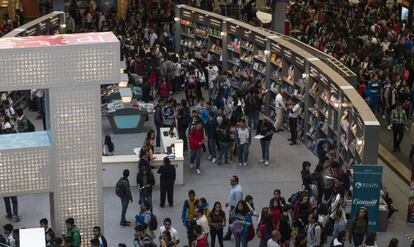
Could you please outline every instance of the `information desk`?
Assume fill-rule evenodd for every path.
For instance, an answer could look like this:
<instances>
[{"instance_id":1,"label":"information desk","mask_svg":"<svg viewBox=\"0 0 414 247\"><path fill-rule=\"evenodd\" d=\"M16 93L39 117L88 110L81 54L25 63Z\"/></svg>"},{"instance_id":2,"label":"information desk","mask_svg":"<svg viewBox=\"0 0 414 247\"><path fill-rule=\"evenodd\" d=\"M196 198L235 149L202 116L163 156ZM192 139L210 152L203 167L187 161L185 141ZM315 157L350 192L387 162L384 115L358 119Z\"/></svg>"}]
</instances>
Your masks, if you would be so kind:
<instances>
[{"instance_id":1,"label":"information desk","mask_svg":"<svg viewBox=\"0 0 414 247\"><path fill-rule=\"evenodd\" d=\"M117 182L122 176L124 169L129 169L130 173L129 180L131 186L137 186L136 179L138 171L138 161L139 159L137 155L116 155L112 156L102 156L103 183L103 187L115 187ZM175 185L183 185L183 165L184 157L179 157L171 161L171 164L176 167L176 176ZM157 167L152 170L156 181L156 185L159 185L159 175L157 172L158 168L162 165L164 157L166 157L166 154L154 154L155 159L151 161L151 165Z\"/></svg>"}]
</instances>

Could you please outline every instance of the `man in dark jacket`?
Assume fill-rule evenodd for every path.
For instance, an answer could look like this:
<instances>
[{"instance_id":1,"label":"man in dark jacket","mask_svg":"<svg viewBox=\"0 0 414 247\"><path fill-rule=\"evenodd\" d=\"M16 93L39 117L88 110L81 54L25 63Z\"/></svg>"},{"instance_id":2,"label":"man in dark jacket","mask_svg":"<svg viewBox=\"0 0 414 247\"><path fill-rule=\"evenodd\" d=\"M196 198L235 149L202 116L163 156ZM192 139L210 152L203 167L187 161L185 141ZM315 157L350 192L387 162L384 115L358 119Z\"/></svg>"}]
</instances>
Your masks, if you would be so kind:
<instances>
[{"instance_id":1,"label":"man in dark jacket","mask_svg":"<svg viewBox=\"0 0 414 247\"><path fill-rule=\"evenodd\" d=\"M160 207L163 208L165 204L166 194L167 194L169 206L172 207L173 205L173 197L174 185L176 177L176 173L175 166L171 165L171 161L168 157L164 157L163 164L158 170L158 172L160 175Z\"/></svg>"},{"instance_id":2,"label":"man in dark jacket","mask_svg":"<svg viewBox=\"0 0 414 247\"><path fill-rule=\"evenodd\" d=\"M128 207L129 202L133 202L133 201L130 189L130 184L128 178L130 174L130 171L126 168L123 172L123 177L118 181L116 191L117 196L119 196L121 200L122 209L120 226L126 226L130 224L130 221L126 221L125 215Z\"/></svg>"},{"instance_id":3,"label":"man in dark jacket","mask_svg":"<svg viewBox=\"0 0 414 247\"><path fill-rule=\"evenodd\" d=\"M216 130L217 132L218 123L214 112L210 111L209 114L209 119L206 124L205 126L206 132L206 134L208 138L208 146L209 154L208 159L213 163L217 162L216 161L217 156L216 147L217 139L217 135Z\"/></svg>"},{"instance_id":4,"label":"man in dark jacket","mask_svg":"<svg viewBox=\"0 0 414 247\"><path fill-rule=\"evenodd\" d=\"M155 108L154 121L156 128L156 148L159 148L160 146L160 128L162 127L163 121L162 110L164 103L165 102L161 99L159 99L158 102L157 106Z\"/></svg>"},{"instance_id":5,"label":"man in dark jacket","mask_svg":"<svg viewBox=\"0 0 414 247\"><path fill-rule=\"evenodd\" d=\"M108 246L107 242L105 238L102 234L101 232L101 228L99 226L95 226L94 225L93 230L94 239L98 240L99 247L108 247Z\"/></svg>"},{"instance_id":6,"label":"man in dark jacket","mask_svg":"<svg viewBox=\"0 0 414 247\"><path fill-rule=\"evenodd\" d=\"M139 200L139 204L146 200L152 205L152 189L155 184L155 179L151 169L140 169L137 175L137 183L139 187L139 193L140 195Z\"/></svg>"}]
</instances>

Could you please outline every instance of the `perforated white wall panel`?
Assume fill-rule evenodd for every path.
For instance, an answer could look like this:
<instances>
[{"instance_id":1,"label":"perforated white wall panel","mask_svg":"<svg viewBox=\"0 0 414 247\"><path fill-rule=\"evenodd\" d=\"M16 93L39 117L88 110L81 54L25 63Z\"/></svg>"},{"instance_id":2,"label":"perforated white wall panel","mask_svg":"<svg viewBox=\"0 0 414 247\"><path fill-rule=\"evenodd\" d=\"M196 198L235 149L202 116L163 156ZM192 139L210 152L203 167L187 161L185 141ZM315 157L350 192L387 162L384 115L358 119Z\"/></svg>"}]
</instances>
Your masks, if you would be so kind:
<instances>
[{"instance_id":1,"label":"perforated white wall panel","mask_svg":"<svg viewBox=\"0 0 414 247\"><path fill-rule=\"evenodd\" d=\"M36 192L49 191L50 186L48 170L49 162L49 147L40 147L42 148L26 149L7 151L0 151L0 194L4 196L9 195L24 194Z\"/></svg>"},{"instance_id":2,"label":"perforated white wall panel","mask_svg":"<svg viewBox=\"0 0 414 247\"><path fill-rule=\"evenodd\" d=\"M58 234L65 230L65 219L73 217L81 232L83 246L89 246L89 240L92 236L91 228L95 225L103 226L102 185L102 167L100 89L100 84L118 83L120 79L119 69L120 53L119 42L112 33L92 33L88 34L79 34L0 39L0 91L13 90L24 90L36 88L49 89L50 128L51 145L43 148L33 148L0 150L0 196L49 191L54 193L54 215L57 221L55 228Z\"/></svg>"},{"instance_id":3,"label":"perforated white wall panel","mask_svg":"<svg viewBox=\"0 0 414 247\"><path fill-rule=\"evenodd\" d=\"M55 182L56 188L55 205L59 210L58 218L63 230L65 226L64 222L66 218L71 217L75 218L77 226L81 229L85 243L92 237L90 228L94 225L102 225L102 191L101 172L102 168L101 163L101 125L100 120L101 116L100 107L100 87L98 85L93 86L74 88L64 88L50 89L50 109L52 121L51 126L52 132L54 133L52 141L53 143L54 160L57 178Z\"/></svg>"}]
</instances>

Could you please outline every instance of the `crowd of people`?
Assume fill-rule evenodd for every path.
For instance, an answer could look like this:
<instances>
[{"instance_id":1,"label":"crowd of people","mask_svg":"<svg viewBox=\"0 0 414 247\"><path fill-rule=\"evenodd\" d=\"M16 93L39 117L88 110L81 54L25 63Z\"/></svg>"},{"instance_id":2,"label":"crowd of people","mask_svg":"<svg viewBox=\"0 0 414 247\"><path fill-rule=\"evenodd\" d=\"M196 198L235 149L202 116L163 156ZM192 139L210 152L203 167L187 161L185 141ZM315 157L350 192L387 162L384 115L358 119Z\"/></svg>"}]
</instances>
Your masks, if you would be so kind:
<instances>
[{"instance_id":1,"label":"crowd of people","mask_svg":"<svg viewBox=\"0 0 414 247\"><path fill-rule=\"evenodd\" d=\"M353 242L354 246L377 246L375 233L368 232L368 216L365 208L360 208L355 216L346 211L346 204L351 194L351 167L341 166L336 159L336 146L324 145L318 151L319 162L312 172L310 162L304 161L301 172L302 190L285 198L279 189L275 189L268 206L260 209L258 214L252 196L243 194L242 181L236 176L230 177L230 189L226 203L216 202L211 207L206 197L197 197L195 191L190 190L182 206L181 222L186 228L187 240L181 240L170 218L165 218L159 228L153 208L152 192L155 181L151 161L160 144L160 127L176 127L179 138L183 140L190 159L189 165L198 175L202 175L201 158L205 152L210 163L220 165L234 162L243 168L249 165L249 151L252 138L259 138L263 158L258 162L270 166L269 149L273 134L283 130L284 118L289 119L290 139L292 145L297 143L296 124L298 104L294 98L289 99L282 91L278 93L276 100L279 110L275 126L259 116L263 99L259 84L250 78L238 90L232 87L233 75L221 70L214 59L208 62L195 58L193 53L186 51L174 53L174 5L180 1L156 1L130 0L126 18L117 17L115 13L99 11L94 4L82 14L74 0L67 11L67 32L112 31L120 39L122 59L126 61L129 83L142 88L144 102L157 102L154 115L154 130L149 131L140 152L137 179L140 209L135 219L134 247L177 246L214 247L216 243L222 247L224 241L234 238L236 247L245 246L254 238L259 238L260 247L291 246L299 247L334 246L345 246L345 241ZM403 87L410 91L411 66L407 59L407 42L410 38L395 11L382 5L374 6L344 2L326 2L298 1L290 6L289 13L293 27L300 29L299 39L308 42L333 55L354 69L361 69L359 91L368 99L370 106L386 115L395 126L406 121L411 111L403 111L405 101L401 101L399 93ZM67 232L63 238L57 237L48 226L47 219L42 219L39 224L44 227L48 246L80 247L81 241L80 234L73 217L66 220ZM164 208L166 200L170 208L174 206L175 169L167 157L157 171L160 175L160 208ZM130 172L126 169L116 185L116 195L120 198L122 207L120 225L126 227L133 224L125 218L129 203L133 201L129 180ZM13 110L6 99L2 104L3 110L2 119L10 119L1 126L14 126L16 120L18 133L28 131L29 120L23 121L22 109ZM4 239L0 237L0 243L15 247L19 247L19 232L10 223L3 226ZM18 221L17 198L5 198L8 218ZM93 247L107 247L106 241L100 232L99 225L92 229L94 237L88 243ZM396 210L384 186L381 196L381 203L388 206L389 218ZM106 154L110 154L114 148L110 138L105 138ZM394 109L387 107L385 98L395 105L402 104ZM398 239L392 239L389 246L398 246ZM38 112L39 101L34 100L34 109ZM201 1L206 8L216 8L208 5L208 1ZM255 227L252 217L257 217L259 223ZM118 247L129 246L124 243L119 243ZM334 33L340 27L343 33ZM17 208L12 211L10 203ZM40 97L34 92L34 99ZM179 95L184 90L184 98Z\"/></svg>"},{"instance_id":2,"label":"crowd of people","mask_svg":"<svg viewBox=\"0 0 414 247\"><path fill-rule=\"evenodd\" d=\"M412 118L414 97L414 90L413 86L414 74L412 59L413 45L413 34L406 20L401 19L401 8L397 3L389 4L385 1L329 1L319 2L299 0L292 2L289 7L289 18L292 28L292 35L302 41L336 58L356 73L358 82L357 89L360 94L367 102L371 109L385 120L388 130L393 130L394 139L393 148L394 153L400 151L400 144L404 136L405 130L409 128L408 120ZM413 151L409 159L412 160Z\"/></svg>"}]
</instances>

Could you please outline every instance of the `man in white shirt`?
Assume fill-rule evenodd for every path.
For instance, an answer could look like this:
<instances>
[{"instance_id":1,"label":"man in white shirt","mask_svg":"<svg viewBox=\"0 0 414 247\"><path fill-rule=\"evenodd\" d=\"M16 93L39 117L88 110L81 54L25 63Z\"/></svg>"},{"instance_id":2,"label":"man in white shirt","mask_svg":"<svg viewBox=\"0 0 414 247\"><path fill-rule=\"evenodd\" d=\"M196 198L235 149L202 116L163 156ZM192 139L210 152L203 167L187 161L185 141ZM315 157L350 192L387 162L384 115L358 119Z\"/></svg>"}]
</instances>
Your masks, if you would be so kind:
<instances>
[{"instance_id":1,"label":"man in white shirt","mask_svg":"<svg viewBox=\"0 0 414 247\"><path fill-rule=\"evenodd\" d=\"M210 63L206 68L208 75L208 86L209 92L208 90L209 96L209 100L212 101L213 99L215 86L217 77L218 77L218 71L219 71L218 67L211 62Z\"/></svg>"},{"instance_id":2,"label":"man in white shirt","mask_svg":"<svg viewBox=\"0 0 414 247\"><path fill-rule=\"evenodd\" d=\"M279 242L281 238L281 235L279 231L275 230L272 233L272 237L268 240L267 245L267 247L280 247Z\"/></svg>"},{"instance_id":3,"label":"man in white shirt","mask_svg":"<svg viewBox=\"0 0 414 247\"><path fill-rule=\"evenodd\" d=\"M236 144L239 148L239 166L247 166L247 162L249 153L250 137L250 129L247 127L244 119L239 120L239 127L237 128L236 135Z\"/></svg>"},{"instance_id":4,"label":"man in white shirt","mask_svg":"<svg viewBox=\"0 0 414 247\"><path fill-rule=\"evenodd\" d=\"M179 236L178 231L174 228L172 226L172 222L170 218L165 218L163 224L164 225L159 228L159 236L160 236L166 231L168 231L169 232L171 236L171 240L177 245L179 244Z\"/></svg>"},{"instance_id":5,"label":"man in white shirt","mask_svg":"<svg viewBox=\"0 0 414 247\"><path fill-rule=\"evenodd\" d=\"M275 132L283 131L282 125L283 123L284 112L286 111L286 106L284 100L284 92L281 90L278 91L280 92L276 95L275 99L276 117L275 126L274 126L276 130Z\"/></svg>"},{"instance_id":6,"label":"man in white shirt","mask_svg":"<svg viewBox=\"0 0 414 247\"><path fill-rule=\"evenodd\" d=\"M242 187L239 183L239 178L235 175L230 178L230 182L231 188L229 192L228 199L228 201L225 206L228 207L230 206L230 210L229 215L231 215L232 212L236 206L239 201L243 199L243 191ZM231 235L230 226L224 238L224 240L229 240L231 239ZM229 227L231 223L230 221L230 217L229 218Z\"/></svg>"},{"instance_id":7,"label":"man in white shirt","mask_svg":"<svg viewBox=\"0 0 414 247\"><path fill-rule=\"evenodd\" d=\"M158 38L157 34L155 33L154 29L151 28L150 30L149 37L149 43L151 48L153 47L155 42Z\"/></svg>"},{"instance_id":8,"label":"man in white shirt","mask_svg":"<svg viewBox=\"0 0 414 247\"><path fill-rule=\"evenodd\" d=\"M291 98L291 103L289 107L289 126L291 134L291 138L288 140L291 141L290 145L295 145L297 142L297 120L299 116L300 106L300 104L298 103L296 98Z\"/></svg>"}]
</instances>

